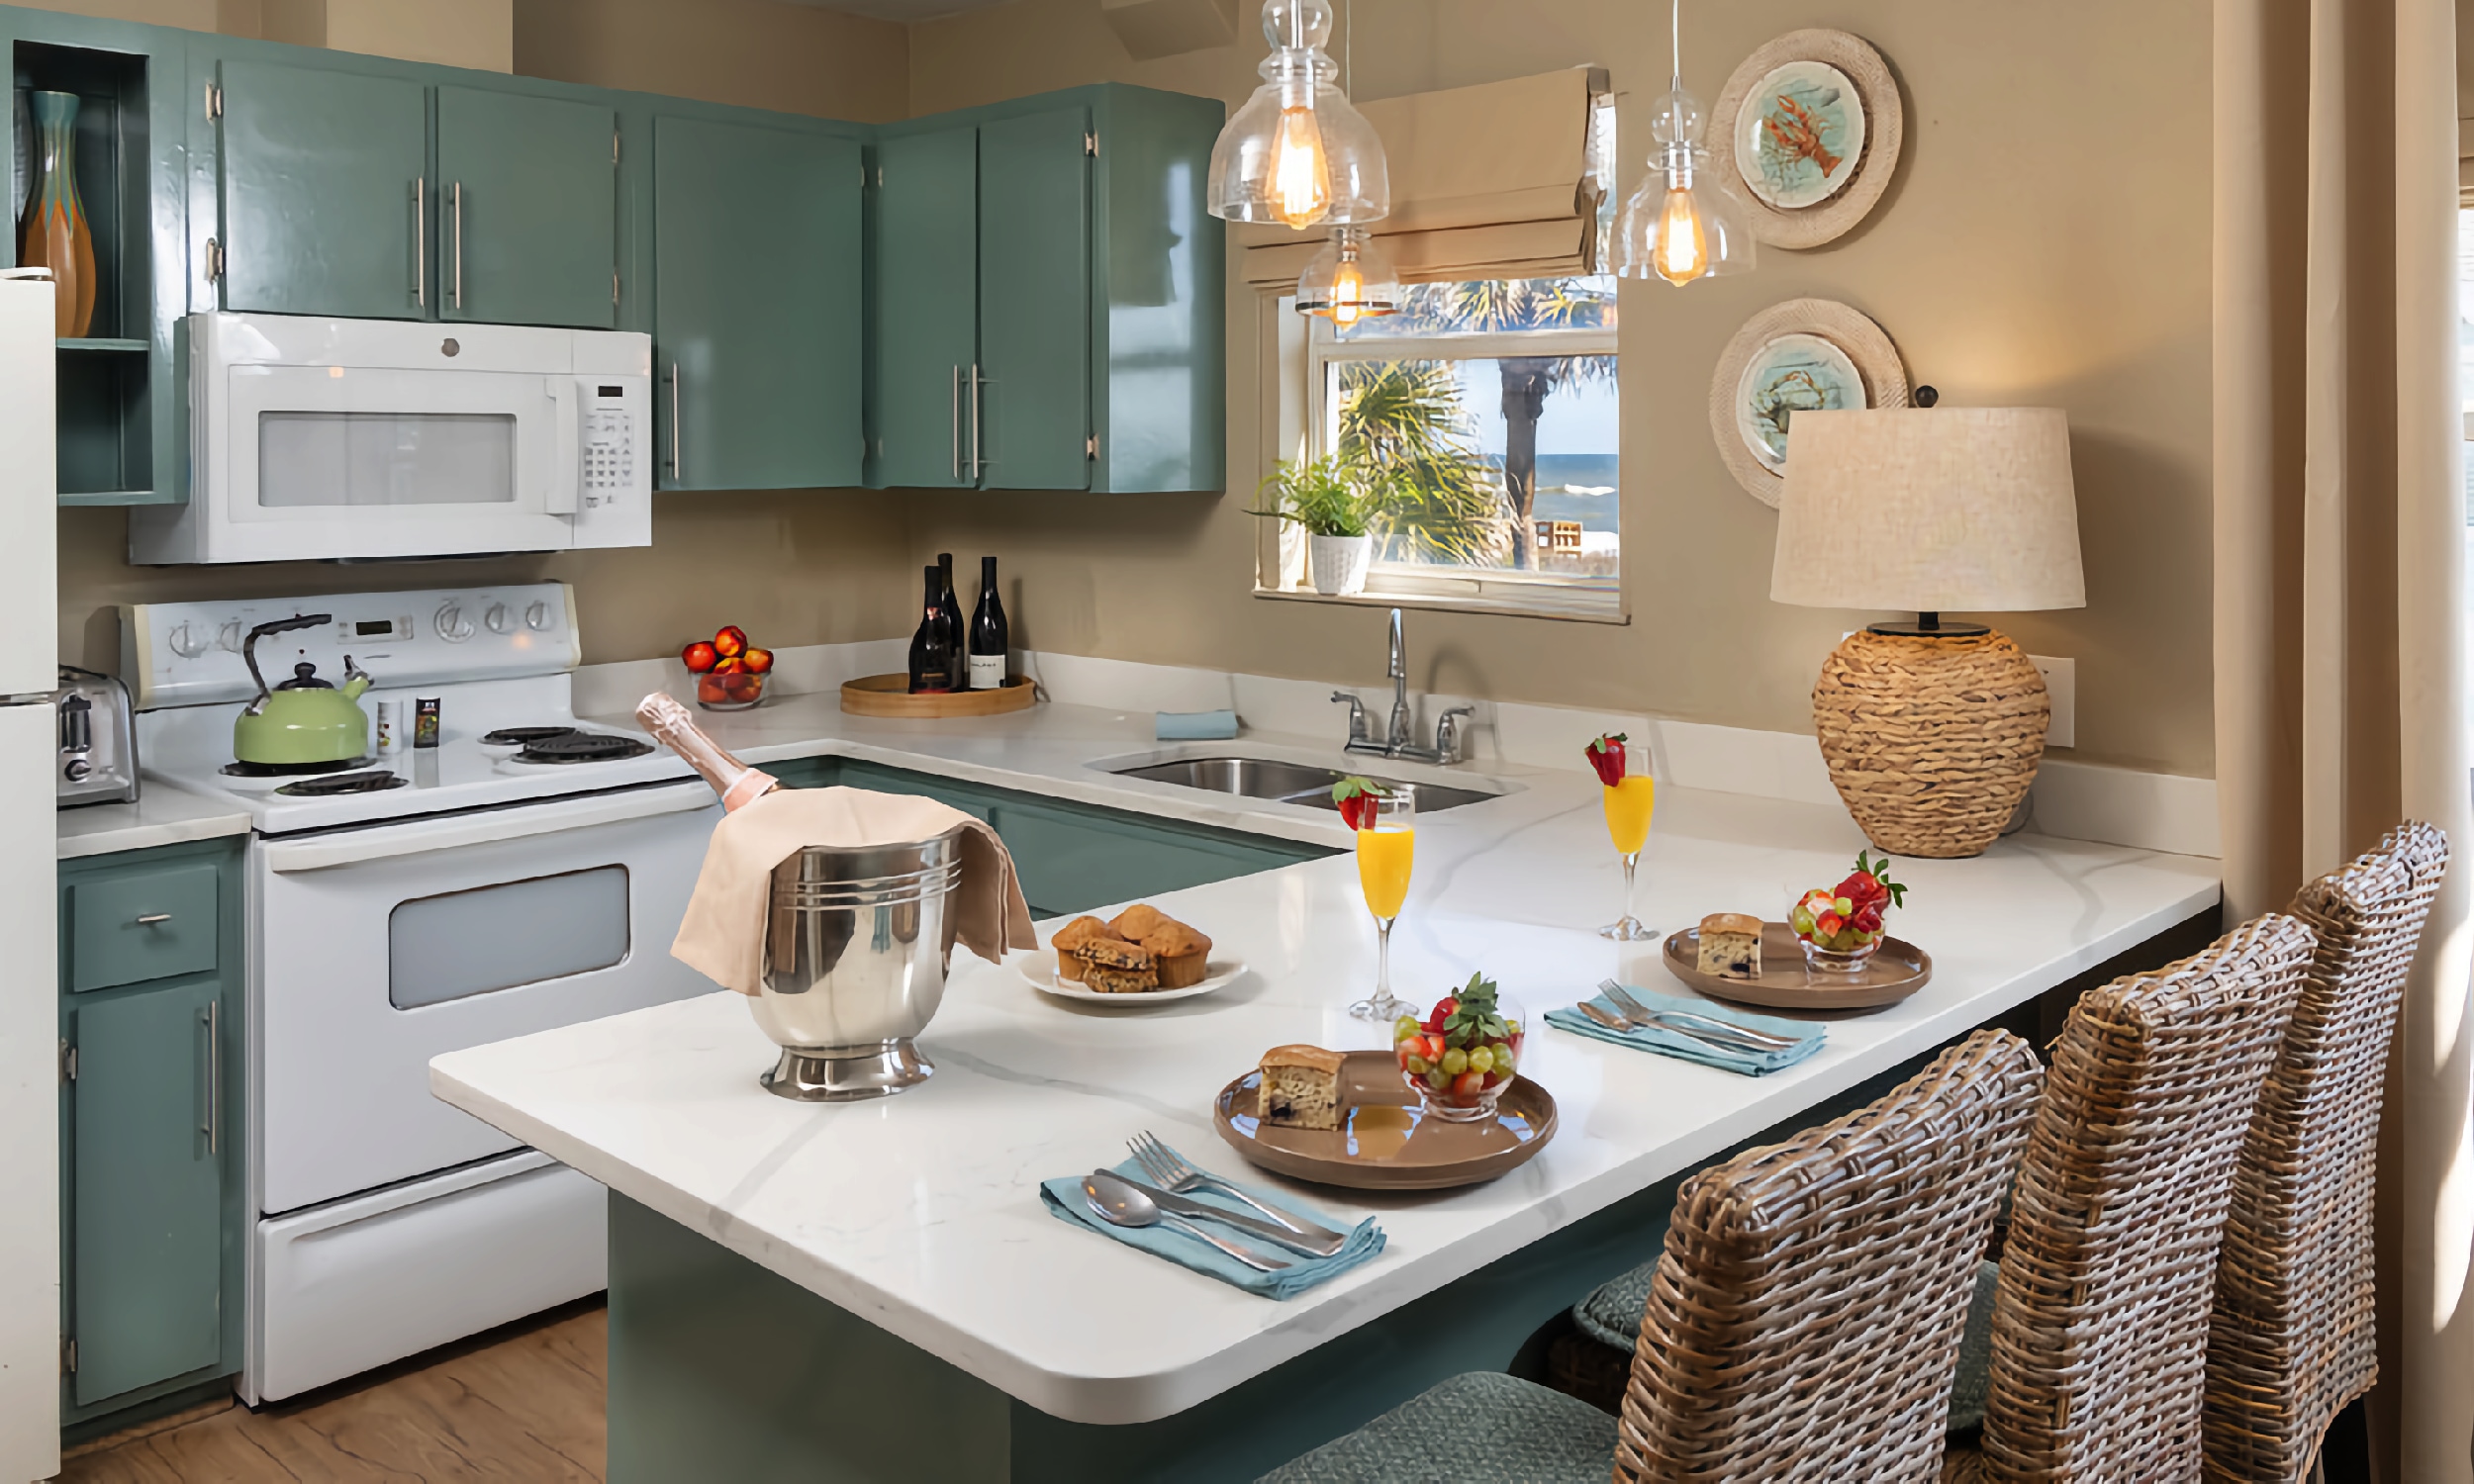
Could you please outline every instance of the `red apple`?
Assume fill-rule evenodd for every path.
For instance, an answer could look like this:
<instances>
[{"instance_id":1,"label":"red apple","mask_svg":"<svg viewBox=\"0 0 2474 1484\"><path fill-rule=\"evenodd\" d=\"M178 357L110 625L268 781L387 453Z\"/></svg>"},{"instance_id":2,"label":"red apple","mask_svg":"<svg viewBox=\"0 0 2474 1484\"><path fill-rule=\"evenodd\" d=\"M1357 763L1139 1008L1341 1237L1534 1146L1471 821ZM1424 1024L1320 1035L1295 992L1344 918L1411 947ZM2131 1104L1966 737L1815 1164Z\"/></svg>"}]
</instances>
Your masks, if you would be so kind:
<instances>
[{"instance_id":1,"label":"red apple","mask_svg":"<svg viewBox=\"0 0 2474 1484\"><path fill-rule=\"evenodd\" d=\"M742 658L745 667L749 672L760 675L768 673L775 663L773 653L769 649L750 647Z\"/></svg>"},{"instance_id":2,"label":"red apple","mask_svg":"<svg viewBox=\"0 0 2474 1484\"><path fill-rule=\"evenodd\" d=\"M741 656L749 648L747 637L743 630L735 625L727 625L716 631L713 644L717 655L725 660Z\"/></svg>"},{"instance_id":3,"label":"red apple","mask_svg":"<svg viewBox=\"0 0 2474 1484\"><path fill-rule=\"evenodd\" d=\"M712 670L717 662L718 656L714 645L705 641L698 641L685 646L681 656L687 668L693 673L701 675Z\"/></svg>"}]
</instances>

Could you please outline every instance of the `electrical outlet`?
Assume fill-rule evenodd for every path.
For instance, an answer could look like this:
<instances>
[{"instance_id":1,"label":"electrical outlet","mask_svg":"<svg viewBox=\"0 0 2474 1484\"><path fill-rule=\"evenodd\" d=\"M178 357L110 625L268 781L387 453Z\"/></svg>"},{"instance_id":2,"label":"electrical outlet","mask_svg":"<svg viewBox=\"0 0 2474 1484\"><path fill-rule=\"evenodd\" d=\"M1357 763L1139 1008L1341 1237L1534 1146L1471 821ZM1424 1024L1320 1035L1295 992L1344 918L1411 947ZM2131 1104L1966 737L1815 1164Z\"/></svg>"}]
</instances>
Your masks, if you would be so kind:
<instances>
[{"instance_id":1,"label":"electrical outlet","mask_svg":"<svg viewBox=\"0 0 2474 1484\"><path fill-rule=\"evenodd\" d=\"M2075 662L2071 659L2029 655L2030 659L2044 678L2050 699L2050 716L2046 741L2046 747L2073 747L2075 743Z\"/></svg>"}]
</instances>

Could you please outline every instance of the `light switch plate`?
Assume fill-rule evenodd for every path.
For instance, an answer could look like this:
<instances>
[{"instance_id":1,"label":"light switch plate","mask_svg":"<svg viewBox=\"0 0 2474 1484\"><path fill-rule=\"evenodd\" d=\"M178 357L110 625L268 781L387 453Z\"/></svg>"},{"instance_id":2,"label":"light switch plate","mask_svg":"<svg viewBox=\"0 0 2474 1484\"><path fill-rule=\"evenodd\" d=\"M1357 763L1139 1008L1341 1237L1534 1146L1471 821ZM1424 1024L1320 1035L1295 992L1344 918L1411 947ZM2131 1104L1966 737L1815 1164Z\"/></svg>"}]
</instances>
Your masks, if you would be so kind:
<instances>
[{"instance_id":1,"label":"light switch plate","mask_svg":"<svg viewBox=\"0 0 2474 1484\"><path fill-rule=\"evenodd\" d=\"M2050 698L2050 716L2046 741L2047 747L2075 747L2075 662L2071 659L2029 655L2031 661L2043 676Z\"/></svg>"}]
</instances>

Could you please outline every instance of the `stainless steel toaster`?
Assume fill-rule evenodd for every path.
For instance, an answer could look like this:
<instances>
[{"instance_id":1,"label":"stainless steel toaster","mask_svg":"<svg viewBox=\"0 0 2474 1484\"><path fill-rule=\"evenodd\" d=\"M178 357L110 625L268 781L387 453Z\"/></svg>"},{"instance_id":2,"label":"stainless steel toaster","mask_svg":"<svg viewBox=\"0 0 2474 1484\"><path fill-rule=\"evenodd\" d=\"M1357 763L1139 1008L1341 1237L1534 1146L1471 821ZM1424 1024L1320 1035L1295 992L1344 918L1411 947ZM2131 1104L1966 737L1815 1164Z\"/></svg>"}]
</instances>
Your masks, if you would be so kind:
<instances>
[{"instance_id":1,"label":"stainless steel toaster","mask_svg":"<svg viewBox=\"0 0 2474 1484\"><path fill-rule=\"evenodd\" d=\"M54 774L57 805L63 807L100 802L135 802L140 795L139 765L133 708L129 693L119 679L62 664L58 671L59 690L53 695L56 711Z\"/></svg>"}]
</instances>

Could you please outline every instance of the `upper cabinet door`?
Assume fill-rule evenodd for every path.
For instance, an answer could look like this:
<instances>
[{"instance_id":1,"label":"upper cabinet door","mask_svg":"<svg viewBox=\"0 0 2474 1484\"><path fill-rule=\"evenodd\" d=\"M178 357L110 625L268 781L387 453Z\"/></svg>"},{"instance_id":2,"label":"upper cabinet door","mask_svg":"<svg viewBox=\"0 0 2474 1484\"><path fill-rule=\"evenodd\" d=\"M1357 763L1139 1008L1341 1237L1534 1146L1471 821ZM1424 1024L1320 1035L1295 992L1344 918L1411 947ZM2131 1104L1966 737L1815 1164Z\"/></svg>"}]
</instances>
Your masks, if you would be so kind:
<instances>
[{"instance_id":1,"label":"upper cabinet door","mask_svg":"<svg viewBox=\"0 0 2474 1484\"><path fill-rule=\"evenodd\" d=\"M659 485L666 489L798 489L854 487L860 482L862 455L861 159L852 139L797 131L663 116L654 123L654 322Z\"/></svg>"},{"instance_id":2,"label":"upper cabinet door","mask_svg":"<svg viewBox=\"0 0 2474 1484\"><path fill-rule=\"evenodd\" d=\"M571 101L442 86L437 94L438 310L445 320L610 328L616 324L617 116L609 109Z\"/></svg>"},{"instance_id":3,"label":"upper cabinet door","mask_svg":"<svg viewBox=\"0 0 2474 1484\"><path fill-rule=\"evenodd\" d=\"M416 198L427 171L428 123L426 89L418 83L368 73L255 62L222 63L221 176L224 309L361 318L426 318L422 232L436 222L435 201Z\"/></svg>"},{"instance_id":4,"label":"upper cabinet door","mask_svg":"<svg viewBox=\"0 0 2474 1484\"><path fill-rule=\"evenodd\" d=\"M1010 490L1084 490L1091 484L1091 278L1089 114L1080 107L992 122L981 126L978 217L980 330L985 460L982 487Z\"/></svg>"},{"instance_id":5,"label":"upper cabinet door","mask_svg":"<svg viewBox=\"0 0 2474 1484\"><path fill-rule=\"evenodd\" d=\"M947 487L972 484L969 374L977 359L977 213L978 130L966 127L937 133L890 138L878 142L875 238L873 457L869 482L876 487Z\"/></svg>"}]
</instances>

